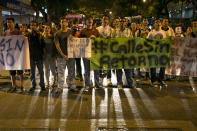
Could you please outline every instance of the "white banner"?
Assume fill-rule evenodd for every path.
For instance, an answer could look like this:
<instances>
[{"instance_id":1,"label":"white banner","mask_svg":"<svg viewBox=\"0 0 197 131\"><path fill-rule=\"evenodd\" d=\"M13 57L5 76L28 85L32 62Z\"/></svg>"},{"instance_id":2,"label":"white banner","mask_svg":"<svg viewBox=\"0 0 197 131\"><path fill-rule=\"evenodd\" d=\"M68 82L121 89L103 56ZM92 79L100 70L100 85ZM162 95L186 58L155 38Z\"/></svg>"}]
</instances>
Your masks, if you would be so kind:
<instances>
[{"instance_id":1,"label":"white banner","mask_svg":"<svg viewBox=\"0 0 197 131\"><path fill-rule=\"evenodd\" d=\"M10 36L0 37L0 70L19 70L30 69L30 61L29 48L28 39L25 37L21 35L13 35L15 36Z\"/></svg>"},{"instance_id":2,"label":"white banner","mask_svg":"<svg viewBox=\"0 0 197 131\"><path fill-rule=\"evenodd\" d=\"M82 58L80 57L87 58L91 58L91 39L89 38L68 38L68 47L67 45L68 53L68 58Z\"/></svg>"},{"instance_id":3,"label":"white banner","mask_svg":"<svg viewBox=\"0 0 197 131\"><path fill-rule=\"evenodd\" d=\"M172 55L170 67L166 70L166 74L185 76L188 76L197 77L197 39L191 38L175 38L175 40L173 40L172 47Z\"/></svg>"}]
</instances>

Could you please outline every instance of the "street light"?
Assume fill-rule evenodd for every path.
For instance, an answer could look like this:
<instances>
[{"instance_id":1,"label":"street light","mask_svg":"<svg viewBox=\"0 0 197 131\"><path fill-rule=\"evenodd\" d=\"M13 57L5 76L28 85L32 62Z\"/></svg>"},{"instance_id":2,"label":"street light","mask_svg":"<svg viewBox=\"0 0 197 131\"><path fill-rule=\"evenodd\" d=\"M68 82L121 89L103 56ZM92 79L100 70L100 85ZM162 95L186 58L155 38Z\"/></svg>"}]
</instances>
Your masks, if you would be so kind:
<instances>
[{"instance_id":1,"label":"street light","mask_svg":"<svg viewBox=\"0 0 197 131\"><path fill-rule=\"evenodd\" d=\"M146 1L147 0L143 0L144 4Z\"/></svg>"}]
</instances>

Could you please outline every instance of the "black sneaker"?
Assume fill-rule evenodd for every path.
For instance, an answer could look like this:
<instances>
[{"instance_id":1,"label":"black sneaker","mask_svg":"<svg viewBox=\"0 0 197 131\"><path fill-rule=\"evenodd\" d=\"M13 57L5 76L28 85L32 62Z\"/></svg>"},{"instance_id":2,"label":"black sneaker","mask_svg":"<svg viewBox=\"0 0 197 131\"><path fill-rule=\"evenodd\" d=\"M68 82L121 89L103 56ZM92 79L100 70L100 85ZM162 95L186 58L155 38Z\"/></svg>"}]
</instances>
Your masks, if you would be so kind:
<instances>
[{"instance_id":1,"label":"black sneaker","mask_svg":"<svg viewBox=\"0 0 197 131\"><path fill-rule=\"evenodd\" d=\"M145 74L145 78L146 80L150 79L150 77L149 72L146 72Z\"/></svg>"},{"instance_id":2,"label":"black sneaker","mask_svg":"<svg viewBox=\"0 0 197 131\"><path fill-rule=\"evenodd\" d=\"M52 87L51 92L51 93L55 93L57 88L58 87Z\"/></svg>"},{"instance_id":3,"label":"black sneaker","mask_svg":"<svg viewBox=\"0 0 197 131\"><path fill-rule=\"evenodd\" d=\"M102 87L100 86L95 86L95 89L102 89Z\"/></svg>"},{"instance_id":4,"label":"black sneaker","mask_svg":"<svg viewBox=\"0 0 197 131\"><path fill-rule=\"evenodd\" d=\"M12 87L7 91L10 93L12 93L16 91L16 87Z\"/></svg>"},{"instance_id":5,"label":"black sneaker","mask_svg":"<svg viewBox=\"0 0 197 131\"><path fill-rule=\"evenodd\" d=\"M141 73L137 75L139 76L137 77L141 78L145 78L144 77Z\"/></svg>"},{"instance_id":6,"label":"black sneaker","mask_svg":"<svg viewBox=\"0 0 197 131\"><path fill-rule=\"evenodd\" d=\"M161 81L160 84L161 87L167 87L167 84L165 82Z\"/></svg>"},{"instance_id":7,"label":"black sneaker","mask_svg":"<svg viewBox=\"0 0 197 131\"><path fill-rule=\"evenodd\" d=\"M63 93L63 89L61 88L57 88L55 92L56 95L59 95Z\"/></svg>"},{"instance_id":8,"label":"black sneaker","mask_svg":"<svg viewBox=\"0 0 197 131\"><path fill-rule=\"evenodd\" d=\"M79 91L75 88L69 88L69 91L73 92L77 92Z\"/></svg>"},{"instance_id":9,"label":"black sneaker","mask_svg":"<svg viewBox=\"0 0 197 131\"><path fill-rule=\"evenodd\" d=\"M41 91L47 91L45 87L43 87L42 86Z\"/></svg>"},{"instance_id":10,"label":"black sneaker","mask_svg":"<svg viewBox=\"0 0 197 131\"><path fill-rule=\"evenodd\" d=\"M132 85L131 86L127 86L129 87L127 88L134 89L137 87Z\"/></svg>"},{"instance_id":11,"label":"black sneaker","mask_svg":"<svg viewBox=\"0 0 197 131\"><path fill-rule=\"evenodd\" d=\"M35 87L31 87L29 90L29 92L34 92L36 88Z\"/></svg>"}]
</instances>

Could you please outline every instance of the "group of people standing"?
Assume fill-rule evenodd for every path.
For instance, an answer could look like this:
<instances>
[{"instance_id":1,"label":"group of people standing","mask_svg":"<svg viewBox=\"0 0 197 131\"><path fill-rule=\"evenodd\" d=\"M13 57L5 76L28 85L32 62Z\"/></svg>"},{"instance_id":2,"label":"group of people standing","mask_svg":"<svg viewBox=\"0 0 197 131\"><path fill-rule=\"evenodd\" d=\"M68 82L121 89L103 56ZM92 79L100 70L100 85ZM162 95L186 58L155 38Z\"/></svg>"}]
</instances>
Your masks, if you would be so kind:
<instances>
[{"instance_id":1,"label":"group of people standing","mask_svg":"<svg viewBox=\"0 0 197 131\"><path fill-rule=\"evenodd\" d=\"M153 28L151 31L148 26L148 19L144 18L140 25L133 21L128 25L128 20L124 18L120 19L116 19L112 20L111 24L108 16L104 16L102 19L102 25L96 28L92 17L87 17L85 22L86 24L85 28L79 28L78 24L76 19L73 20L72 27L68 28L68 21L65 17L60 19L60 27L59 31L53 24L52 28L49 24L44 25L44 29L40 29L36 21L32 21L30 24L30 29L27 29L27 25L22 24L19 31L14 26L14 18L8 18L6 22L7 22L8 29L5 31L4 36L17 35L23 35L27 37L29 41L30 60L31 74L30 78L31 80L31 87L29 91L32 92L36 89L36 81L35 77L36 67L37 67L39 73L40 79L40 83L41 91L47 91L46 88L52 87L52 91L58 94L62 93L64 86L65 76L64 74L67 66L68 72L67 82L69 90L74 92L78 91L76 87L75 79L78 78L82 81L81 64L81 60L83 60L84 66L84 86L83 91L87 91L91 88L90 65L90 58L68 58L68 54L67 49L68 38L89 38L93 39L99 37L105 38L132 37L139 37L151 39L155 39L159 40L165 38L170 38L177 37L182 35L175 33L173 29L169 26L169 22L167 18L163 18L162 21L159 19L155 19L154 22ZM136 81L132 78L135 77L134 69L118 69L116 71L108 70L106 71L94 70L94 74L95 88L101 88L102 86L103 76L107 76L107 82L108 86L112 85L111 79L112 73L116 73L117 81L117 88L122 89L123 85L122 76L124 70L126 77L127 83L129 88L132 88L136 86ZM156 68L146 69L145 76L143 76L140 69L136 69L139 77L147 77L147 79L150 75L151 85L156 87L156 81L158 81L160 86L167 86L164 82L165 68L161 68L158 77L156 74ZM8 91L12 92L16 91L16 72L20 77L20 85L21 91L24 91L23 77L23 73L22 69L17 71L10 71L12 86ZM196 38L197 36L197 22L195 19L192 23L192 30L187 29L186 36ZM50 72L52 72L53 80L51 86L49 80ZM75 72L75 64L77 68Z\"/></svg>"}]
</instances>

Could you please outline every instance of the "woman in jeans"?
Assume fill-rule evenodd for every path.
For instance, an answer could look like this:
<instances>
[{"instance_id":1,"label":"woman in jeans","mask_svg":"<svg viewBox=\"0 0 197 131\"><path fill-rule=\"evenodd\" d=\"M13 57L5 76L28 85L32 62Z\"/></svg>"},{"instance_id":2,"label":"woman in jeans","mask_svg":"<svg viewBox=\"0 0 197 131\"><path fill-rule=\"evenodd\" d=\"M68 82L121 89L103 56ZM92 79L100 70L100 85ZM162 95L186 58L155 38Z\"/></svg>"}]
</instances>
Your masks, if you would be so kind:
<instances>
[{"instance_id":1,"label":"woman in jeans","mask_svg":"<svg viewBox=\"0 0 197 131\"><path fill-rule=\"evenodd\" d=\"M44 62L45 70L44 69L45 79L46 82L45 83L46 88L49 88L50 86L49 80L50 76L50 70L52 73L53 78L52 87L54 87L56 79L55 64L56 63L55 58L52 57L52 52L54 51L53 47L54 49L54 36L52 35L51 28L49 25L45 25L43 34L44 40L44 42L46 46L46 58Z\"/></svg>"}]
</instances>

